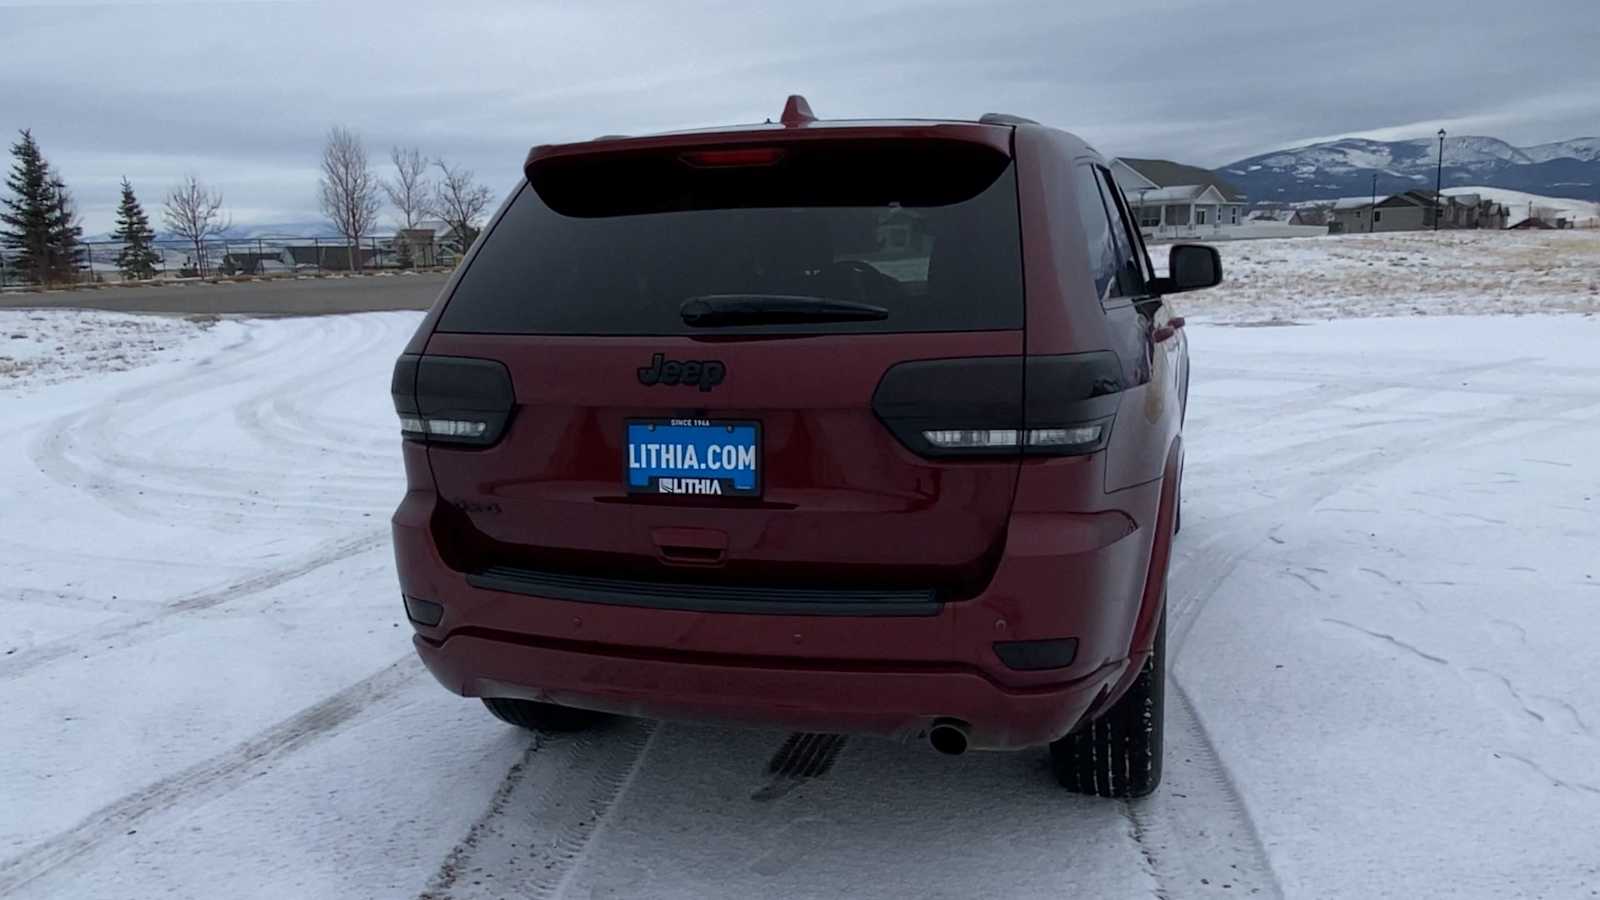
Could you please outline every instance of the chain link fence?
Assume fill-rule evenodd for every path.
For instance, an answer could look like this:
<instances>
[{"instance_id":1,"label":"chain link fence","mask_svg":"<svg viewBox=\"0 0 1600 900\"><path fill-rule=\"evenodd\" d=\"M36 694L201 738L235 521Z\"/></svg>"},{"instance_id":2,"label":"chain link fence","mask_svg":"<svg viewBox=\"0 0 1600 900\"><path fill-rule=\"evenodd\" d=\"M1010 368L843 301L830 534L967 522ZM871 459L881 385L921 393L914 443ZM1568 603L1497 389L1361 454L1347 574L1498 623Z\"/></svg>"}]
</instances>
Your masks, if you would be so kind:
<instances>
[{"instance_id":1,"label":"chain link fence","mask_svg":"<svg viewBox=\"0 0 1600 900\"><path fill-rule=\"evenodd\" d=\"M197 244L181 240L157 240L150 244L158 257L152 282L192 279L289 277L300 275L367 273L411 269L428 270L454 267L461 249L451 242L391 235L366 237L353 243L341 238L288 236L212 239ZM72 282L58 286L122 283L126 281L117 261L125 244L113 241L93 241L80 243ZM0 287L37 287L18 266L18 250L0 248Z\"/></svg>"}]
</instances>

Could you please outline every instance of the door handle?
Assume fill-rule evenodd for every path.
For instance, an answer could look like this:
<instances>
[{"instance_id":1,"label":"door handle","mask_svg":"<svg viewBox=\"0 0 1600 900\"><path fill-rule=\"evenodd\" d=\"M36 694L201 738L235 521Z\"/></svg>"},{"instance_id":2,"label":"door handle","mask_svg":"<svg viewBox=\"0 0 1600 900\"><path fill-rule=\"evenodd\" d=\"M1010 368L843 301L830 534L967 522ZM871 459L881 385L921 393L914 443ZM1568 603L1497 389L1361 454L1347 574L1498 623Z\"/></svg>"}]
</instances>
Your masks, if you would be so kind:
<instances>
[{"instance_id":1,"label":"door handle","mask_svg":"<svg viewBox=\"0 0 1600 900\"><path fill-rule=\"evenodd\" d=\"M1185 317L1175 316L1169 319L1167 324L1155 328L1152 333L1152 340L1156 343L1161 343L1173 337L1177 330L1183 328L1186 323Z\"/></svg>"}]
</instances>

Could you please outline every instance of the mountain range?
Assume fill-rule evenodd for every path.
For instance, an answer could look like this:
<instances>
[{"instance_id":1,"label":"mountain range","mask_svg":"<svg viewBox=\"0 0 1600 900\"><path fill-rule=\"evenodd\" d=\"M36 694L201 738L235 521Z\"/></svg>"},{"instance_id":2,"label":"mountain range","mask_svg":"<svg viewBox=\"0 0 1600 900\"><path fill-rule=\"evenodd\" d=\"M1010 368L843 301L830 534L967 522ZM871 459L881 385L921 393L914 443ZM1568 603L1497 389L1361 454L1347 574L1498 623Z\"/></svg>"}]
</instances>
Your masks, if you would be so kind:
<instances>
[{"instance_id":1,"label":"mountain range","mask_svg":"<svg viewBox=\"0 0 1600 900\"><path fill-rule=\"evenodd\" d=\"M258 238L265 239L294 238L308 240L315 238L337 242L341 238L326 220L306 220L308 221L252 224L233 224L220 236L210 240L214 242L227 241L250 241ZM158 227L156 239L161 242L183 242L182 237L163 230ZM111 233L87 234L84 239L93 242L112 240Z\"/></svg>"},{"instance_id":2,"label":"mountain range","mask_svg":"<svg viewBox=\"0 0 1600 900\"><path fill-rule=\"evenodd\" d=\"M1261 154L1220 167L1215 172L1246 194L1250 202L1315 200L1364 195L1371 191L1376 174L1378 194L1389 194L1416 189L1433 190L1439 158L1439 141L1428 138L1390 142L1348 138ZM1519 148L1492 136L1447 137L1444 146L1442 174L1443 187L1477 185L1504 188L1548 196L1600 200L1600 137L1586 137Z\"/></svg>"}]
</instances>

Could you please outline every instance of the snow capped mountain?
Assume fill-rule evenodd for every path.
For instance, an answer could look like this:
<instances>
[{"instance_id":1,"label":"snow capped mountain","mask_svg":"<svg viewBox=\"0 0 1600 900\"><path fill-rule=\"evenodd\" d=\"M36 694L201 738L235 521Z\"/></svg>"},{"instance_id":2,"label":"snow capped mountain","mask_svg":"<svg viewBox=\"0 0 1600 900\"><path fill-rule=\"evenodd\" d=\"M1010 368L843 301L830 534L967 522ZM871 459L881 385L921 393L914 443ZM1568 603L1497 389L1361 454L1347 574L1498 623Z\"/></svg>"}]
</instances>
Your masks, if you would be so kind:
<instances>
[{"instance_id":1,"label":"snow capped mountain","mask_svg":"<svg viewBox=\"0 0 1600 900\"><path fill-rule=\"evenodd\" d=\"M1390 142L1348 138L1262 154L1221 167L1217 172L1256 201L1284 201L1334 198L1369 193L1376 174L1380 193L1433 188L1439 159L1439 143L1432 137ZM1581 138L1520 148L1497 138L1480 136L1447 136L1444 147L1443 178L1445 186L1484 185L1548 195L1600 200L1600 138Z\"/></svg>"},{"instance_id":2,"label":"snow capped mountain","mask_svg":"<svg viewBox=\"0 0 1600 900\"><path fill-rule=\"evenodd\" d=\"M1522 152L1535 162L1543 162L1564 158L1570 158L1585 161L1600 161L1600 137L1589 137L1549 143L1523 148Z\"/></svg>"},{"instance_id":3,"label":"snow capped mountain","mask_svg":"<svg viewBox=\"0 0 1600 900\"><path fill-rule=\"evenodd\" d=\"M223 238L230 239L282 238L286 237L301 238L337 238L338 234L328 222L315 220L298 222L243 224L234 224L225 233Z\"/></svg>"}]
</instances>

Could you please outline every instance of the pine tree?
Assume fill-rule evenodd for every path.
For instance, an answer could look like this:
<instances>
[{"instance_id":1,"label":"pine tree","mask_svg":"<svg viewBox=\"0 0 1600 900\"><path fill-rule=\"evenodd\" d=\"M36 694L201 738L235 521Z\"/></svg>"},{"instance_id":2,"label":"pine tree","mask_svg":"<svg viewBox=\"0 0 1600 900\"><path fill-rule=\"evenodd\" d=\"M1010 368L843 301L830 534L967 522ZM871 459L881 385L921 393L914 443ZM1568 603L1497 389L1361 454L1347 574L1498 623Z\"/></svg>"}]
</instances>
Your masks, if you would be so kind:
<instances>
[{"instance_id":1,"label":"pine tree","mask_svg":"<svg viewBox=\"0 0 1600 900\"><path fill-rule=\"evenodd\" d=\"M50 194L51 201L47 223L49 271L49 280L53 282L70 282L76 276L79 253L88 248L82 247L82 231L73 202L65 184L58 178L52 178Z\"/></svg>"},{"instance_id":2,"label":"pine tree","mask_svg":"<svg viewBox=\"0 0 1600 900\"><path fill-rule=\"evenodd\" d=\"M14 266L29 280L41 284L47 280L49 272L49 227L50 213L54 203L51 193L50 172L29 130L21 130L21 140L10 148L16 161L6 183L10 195L0 203L0 240L6 248L16 250Z\"/></svg>"},{"instance_id":3,"label":"pine tree","mask_svg":"<svg viewBox=\"0 0 1600 900\"><path fill-rule=\"evenodd\" d=\"M117 265L125 279L147 279L153 277L160 258L152 246L154 235L148 217L135 196L130 182L124 177L122 183L122 194L117 216L117 228L112 235L113 240L121 241L123 245L116 259Z\"/></svg>"},{"instance_id":4,"label":"pine tree","mask_svg":"<svg viewBox=\"0 0 1600 900\"><path fill-rule=\"evenodd\" d=\"M71 279L75 271L81 233L70 196L63 182L52 174L30 132L22 129L20 140L11 148L15 161L6 183L10 195L0 203L0 244L17 251L16 266L26 278L38 284Z\"/></svg>"}]
</instances>

